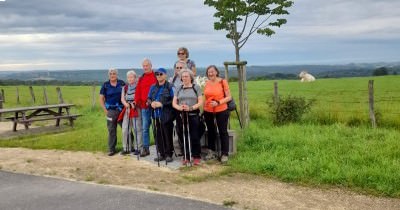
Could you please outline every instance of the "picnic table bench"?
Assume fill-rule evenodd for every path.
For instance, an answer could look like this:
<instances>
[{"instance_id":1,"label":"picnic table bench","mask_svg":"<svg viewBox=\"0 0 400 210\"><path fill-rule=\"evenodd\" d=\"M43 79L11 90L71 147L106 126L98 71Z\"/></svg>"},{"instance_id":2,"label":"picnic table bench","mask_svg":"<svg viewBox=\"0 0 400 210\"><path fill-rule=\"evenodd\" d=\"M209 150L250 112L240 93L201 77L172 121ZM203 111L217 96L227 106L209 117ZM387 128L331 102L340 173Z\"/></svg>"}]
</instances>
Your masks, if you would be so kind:
<instances>
[{"instance_id":1,"label":"picnic table bench","mask_svg":"<svg viewBox=\"0 0 400 210\"><path fill-rule=\"evenodd\" d=\"M37 121L56 120L56 126L58 127L60 123L61 119L68 119L72 128L73 126L73 121L78 117L82 115L78 114L70 114L70 108L76 105L73 104L55 104L51 105L46 105L27 107L10 108L4 109L0 109L0 115L8 113L13 113L14 116L4 118L13 121L13 131L17 131L17 124L24 124L26 130L32 122Z\"/></svg>"}]
</instances>

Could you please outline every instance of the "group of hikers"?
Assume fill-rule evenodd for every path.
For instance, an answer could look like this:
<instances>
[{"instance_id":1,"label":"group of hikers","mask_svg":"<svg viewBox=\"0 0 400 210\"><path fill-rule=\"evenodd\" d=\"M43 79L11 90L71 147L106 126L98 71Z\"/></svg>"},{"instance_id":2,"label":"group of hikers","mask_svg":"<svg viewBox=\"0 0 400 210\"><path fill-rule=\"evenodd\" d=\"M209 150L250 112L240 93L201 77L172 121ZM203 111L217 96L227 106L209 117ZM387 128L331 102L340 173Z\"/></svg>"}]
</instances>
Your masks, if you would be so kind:
<instances>
[{"instance_id":1,"label":"group of hikers","mask_svg":"<svg viewBox=\"0 0 400 210\"><path fill-rule=\"evenodd\" d=\"M139 77L134 70L127 71L126 83L118 78L118 69L112 69L108 71L109 80L102 85L100 92L100 102L107 119L109 156L116 154L117 134L117 125L122 127L123 148L121 155L133 154L142 157L150 155L150 126L152 125L157 154L155 161L164 161L169 162L173 161L173 155L182 156L182 164L200 165L201 161L201 146L200 139L205 130L204 121L207 128L207 150L206 160L217 159L224 163L228 161L229 144L228 125L229 112L227 105L231 98L228 82L220 77L218 68L214 65L208 66L206 70L207 79L203 91L199 84L195 84L196 68L195 64L189 57L188 48L182 47L177 50L178 61L174 63L174 76L168 80L167 70L163 67L153 70L151 60L147 58L142 61L143 74ZM174 148L174 144L179 146L179 153ZM178 138L172 138L175 130ZM218 138L221 143L216 145ZM132 139L136 139L134 145Z\"/></svg>"}]
</instances>

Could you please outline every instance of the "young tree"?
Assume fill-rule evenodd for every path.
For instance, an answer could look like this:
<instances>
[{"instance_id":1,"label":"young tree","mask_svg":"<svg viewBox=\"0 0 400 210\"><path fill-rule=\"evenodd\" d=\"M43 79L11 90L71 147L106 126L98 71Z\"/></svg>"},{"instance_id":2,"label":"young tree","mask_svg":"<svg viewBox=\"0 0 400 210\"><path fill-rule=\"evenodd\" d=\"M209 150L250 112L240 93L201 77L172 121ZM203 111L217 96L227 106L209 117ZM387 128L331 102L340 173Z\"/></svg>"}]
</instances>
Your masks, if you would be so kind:
<instances>
[{"instance_id":1,"label":"young tree","mask_svg":"<svg viewBox=\"0 0 400 210\"><path fill-rule=\"evenodd\" d=\"M203 4L213 7L217 10L214 15L219 20L214 23L214 30L223 30L227 31L226 37L231 40L235 48L236 61L240 62L240 50L246 43L252 35L256 33L270 37L275 34L274 27L279 27L287 23L287 20L281 17L290 13L286 10L293 5L293 1L285 0L205 0Z\"/></svg>"},{"instance_id":2,"label":"young tree","mask_svg":"<svg viewBox=\"0 0 400 210\"><path fill-rule=\"evenodd\" d=\"M224 62L226 74L227 74L228 65L236 65L238 70L239 97L240 105L240 117L244 127L248 126L249 120L249 109L247 99L247 91L245 66L247 62L240 62L240 50L247 42L252 35L256 33L270 37L276 32L272 29L275 27L279 27L287 22L287 20L282 18L281 17L290 13L286 10L293 5L293 1L285 0L205 0L204 4L217 9L214 15L218 20L214 24L214 29L227 31L226 37L231 40L235 50L236 62Z\"/></svg>"}]
</instances>

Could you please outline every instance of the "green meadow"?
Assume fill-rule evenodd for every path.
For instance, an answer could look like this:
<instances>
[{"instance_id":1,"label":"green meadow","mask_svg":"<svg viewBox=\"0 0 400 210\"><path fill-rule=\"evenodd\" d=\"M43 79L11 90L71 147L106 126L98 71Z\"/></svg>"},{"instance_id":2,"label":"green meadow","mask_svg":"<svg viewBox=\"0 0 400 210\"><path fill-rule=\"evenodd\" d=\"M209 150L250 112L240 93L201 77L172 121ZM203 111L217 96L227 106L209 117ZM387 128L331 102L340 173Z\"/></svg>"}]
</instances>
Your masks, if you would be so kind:
<instances>
[{"instance_id":1,"label":"green meadow","mask_svg":"<svg viewBox=\"0 0 400 210\"><path fill-rule=\"evenodd\" d=\"M232 113L231 127L238 133L238 153L230 159L227 171L249 173L300 184L325 187L335 186L354 190L359 192L382 196L400 197L400 76L385 76L385 77L325 79L320 79L312 83L302 83L292 80L278 80L278 91L280 95L302 96L315 101L310 112L304 115L302 122L277 127L271 123L268 104L272 99L274 81L248 81L248 95L251 119L249 128L240 131L235 114ZM75 121L75 127L61 133L25 136L0 141L0 147L23 147L37 149L52 149L92 151L107 151L107 135L105 117L98 104L92 107L92 87L84 86L61 86L63 97L66 103L73 103L77 105L72 111L84 115ZM5 107L28 106L32 105L28 87L19 86L21 104L16 105L15 86L0 87L4 89L6 100ZM373 129L369 120L368 83L370 79L374 79L374 96L378 127ZM43 87L35 85L36 105L43 104ZM55 86L46 86L50 103L57 103ZM230 83L233 94L237 101L237 83ZM96 90L96 104L98 100L99 86Z\"/></svg>"}]
</instances>

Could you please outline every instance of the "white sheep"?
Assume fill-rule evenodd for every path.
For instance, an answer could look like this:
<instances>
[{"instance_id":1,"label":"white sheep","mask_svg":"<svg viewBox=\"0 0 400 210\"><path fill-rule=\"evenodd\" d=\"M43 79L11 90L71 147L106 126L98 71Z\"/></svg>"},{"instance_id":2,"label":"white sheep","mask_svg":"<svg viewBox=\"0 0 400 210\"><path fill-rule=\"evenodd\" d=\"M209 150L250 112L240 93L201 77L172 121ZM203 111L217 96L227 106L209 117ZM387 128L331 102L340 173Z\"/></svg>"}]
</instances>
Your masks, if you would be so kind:
<instances>
[{"instance_id":1,"label":"white sheep","mask_svg":"<svg viewBox=\"0 0 400 210\"><path fill-rule=\"evenodd\" d=\"M312 82L316 80L315 77L310 74L306 71L301 71L301 73L299 75L300 79L301 77L301 82Z\"/></svg>"}]
</instances>

